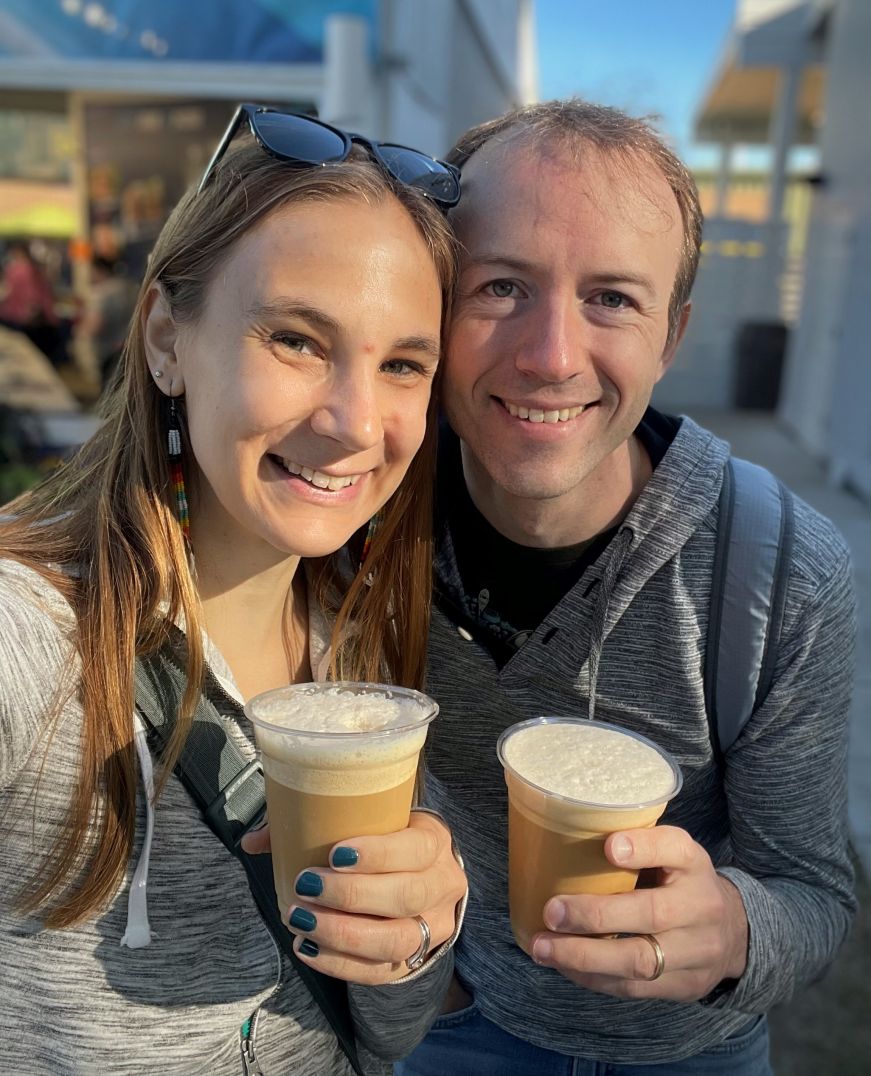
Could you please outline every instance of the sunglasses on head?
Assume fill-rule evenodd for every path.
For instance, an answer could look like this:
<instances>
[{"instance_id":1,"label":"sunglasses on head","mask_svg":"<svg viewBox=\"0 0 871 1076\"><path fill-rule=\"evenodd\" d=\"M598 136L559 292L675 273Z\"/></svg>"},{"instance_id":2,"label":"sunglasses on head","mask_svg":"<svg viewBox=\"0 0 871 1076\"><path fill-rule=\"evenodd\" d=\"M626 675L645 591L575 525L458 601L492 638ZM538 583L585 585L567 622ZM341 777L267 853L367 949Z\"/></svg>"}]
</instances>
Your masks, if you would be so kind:
<instances>
[{"instance_id":1,"label":"sunglasses on head","mask_svg":"<svg viewBox=\"0 0 871 1076\"><path fill-rule=\"evenodd\" d=\"M277 159L302 166L321 166L346 160L354 143L363 146L375 162L391 176L403 184L416 188L443 208L449 208L457 204L460 198L460 173L455 167L409 147L396 144L378 142L357 134L345 132L310 116L282 112L266 107L243 103L237 109L202 177L196 193L204 189L225 152L245 121L258 144L266 152Z\"/></svg>"}]
</instances>

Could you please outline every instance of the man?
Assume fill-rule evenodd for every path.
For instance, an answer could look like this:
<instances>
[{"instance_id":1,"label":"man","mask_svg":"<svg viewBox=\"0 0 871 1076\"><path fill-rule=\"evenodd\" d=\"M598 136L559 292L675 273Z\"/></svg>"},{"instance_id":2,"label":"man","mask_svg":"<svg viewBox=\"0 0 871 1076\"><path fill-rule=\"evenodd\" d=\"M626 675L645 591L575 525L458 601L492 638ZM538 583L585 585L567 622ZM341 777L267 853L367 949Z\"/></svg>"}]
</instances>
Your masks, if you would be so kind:
<instances>
[{"instance_id":1,"label":"man","mask_svg":"<svg viewBox=\"0 0 871 1076\"><path fill-rule=\"evenodd\" d=\"M450 426L440 459L440 542L428 688L442 706L428 745L429 804L445 814L466 857L471 893L447 1014L398 1072L407 1074L622 1073L726 1073L739 1076L770 1072L764 1012L825 969L847 931L854 904L846 838L845 764L854 616L848 553L831 525L798 500L782 634L772 688L720 765L711 742L705 708L703 667L720 488L729 448L688 419L676 420L648 408L652 390L672 361L686 325L700 244L701 217L693 178L648 126L613 110L571 101L531 106L468 132L452 154L463 173L463 197L454 219L464 252L444 382L444 406ZM513 944L508 924L506 796L495 748L497 736L515 721L546 714L592 716L646 735L677 757L685 784L658 827L609 837L605 852L614 864L647 870L653 884L621 897L559 896L548 902L532 961Z\"/></svg>"}]
</instances>

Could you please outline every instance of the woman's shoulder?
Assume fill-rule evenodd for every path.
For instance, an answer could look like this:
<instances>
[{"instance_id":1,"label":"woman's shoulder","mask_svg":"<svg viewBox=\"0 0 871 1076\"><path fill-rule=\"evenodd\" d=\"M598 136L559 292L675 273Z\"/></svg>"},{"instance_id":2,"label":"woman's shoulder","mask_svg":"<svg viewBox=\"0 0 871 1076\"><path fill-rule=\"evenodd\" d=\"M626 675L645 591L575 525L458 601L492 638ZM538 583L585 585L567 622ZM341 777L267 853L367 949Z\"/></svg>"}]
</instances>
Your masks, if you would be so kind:
<instances>
[{"instance_id":1,"label":"woman's shoulder","mask_svg":"<svg viewBox=\"0 0 871 1076\"><path fill-rule=\"evenodd\" d=\"M4 784L24 761L60 694L73 685L78 675L78 665L73 638L75 619L71 608L57 589L37 571L11 560L0 559L0 787Z\"/></svg>"},{"instance_id":2,"label":"woman's shoulder","mask_svg":"<svg viewBox=\"0 0 871 1076\"><path fill-rule=\"evenodd\" d=\"M75 625L75 618L72 608L57 588L40 572L13 559L0 558L0 617L8 628L19 626L29 634L42 633L57 639L68 638L70 630ZM5 631L0 637L0 646L7 640Z\"/></svg>"}]
</instances>

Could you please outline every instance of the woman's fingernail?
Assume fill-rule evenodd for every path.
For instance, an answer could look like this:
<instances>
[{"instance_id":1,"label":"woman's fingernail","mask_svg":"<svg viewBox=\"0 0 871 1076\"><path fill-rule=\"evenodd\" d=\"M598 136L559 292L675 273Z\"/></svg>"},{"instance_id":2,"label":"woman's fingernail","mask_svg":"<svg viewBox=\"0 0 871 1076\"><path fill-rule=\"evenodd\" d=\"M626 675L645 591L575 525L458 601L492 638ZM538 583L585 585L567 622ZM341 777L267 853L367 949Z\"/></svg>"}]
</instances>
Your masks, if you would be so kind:
<instances>
[{"instance_id":1,"label":"woman's fingernail","mask_svg":"<svg viewBox=\"0 0 871 1076\"><path fill-rule=\"evenodd\" d=\"M340 846L333 853L331 859L331 865L336 868L344 868L356 866L359 859L359 854L356 848Z\"/></svg>"},{"instance_id":2,"label":"woman's fingernail","mask_svg":"<svg viewBox=\"0 0 871 1076\"><path fill-rule=\"evenodd\" d=\"M558 929L563 923L566 917L566 906L561 900L553 899L547 903L545 910L545 922L549 929L554 930Z\"/></svg>"},{"instance_id":3,"label":"woman's fingernail","mask_svg":"<svg viewBox=\"0 0 871 1076\"><path fill-rule=\"evenodd\" d=\"M300 954L307 957L317 957L319 954L319 947L317 943L308 938L303 940L299 947L298 952Z\"/></svg>"},{"instance_id":4,"label":"woman's fingernail","mask_svg":"<svg viewBox=\"0 0 871 1076\"><path fill-rule=\"evenodd\" d=\"M298 895L306 897L317 897L321 895L323 891L323 882L321 877L312 871L305 871L298 878L295 885L295 890Z\"/></svg>"},{"instance_id":5,"label":"woman's fingernail","mask_svg":"<svg viewBox=\"0 0 871 1076\"><path fill-rule=\"evenodd\" d=\"M290 927L306 932L310 932L316 929L317 923L316 916L307 910L300 908L295 908L290 916L289 921Z\"/></svg>"},{"instance_id":6,"label":"woman's fingernail","mask_svg":"<svg viewBox=\"0 0 871 1076\"><path fill-rule=\"evenodd\" d=\"M533 947L533 956L536 961L540 963L549 960L553 953L553 946L551 941L542 937L535 941Z\"/></svg>"},{"instance_id":7,"label":"woman's fingernail","mask_svg":"<svg viewBox=\"0 0 871 1076\"><path fill-rule=\"evenodd\" d=\"M615 837L612 841L610 847L612 856L615 860L624 861L630 858L633 852L633 847L629 838L621 834Z\"/></svg>"}]
</instances>

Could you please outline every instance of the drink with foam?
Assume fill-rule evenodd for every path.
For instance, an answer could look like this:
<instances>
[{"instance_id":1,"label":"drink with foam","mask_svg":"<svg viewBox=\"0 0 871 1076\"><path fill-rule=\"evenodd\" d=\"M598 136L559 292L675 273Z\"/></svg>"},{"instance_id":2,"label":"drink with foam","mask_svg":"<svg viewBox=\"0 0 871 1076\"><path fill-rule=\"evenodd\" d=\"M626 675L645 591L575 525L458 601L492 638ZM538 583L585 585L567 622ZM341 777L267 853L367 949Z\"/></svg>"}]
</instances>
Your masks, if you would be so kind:
<instances>
[{"instance_id":1,"label":"drink with foam","mask_svg":"<svg viewBox=\"0 0 871 1076\"><path fill-rule=\"evenodd\" d=\"M328 866L328 853L335 843L355 836L388 834L407 827L419 758L429 723L439 712L434 700L416 691L376 684L336 682L292 685L258 695L247 703L246 712L254 725L264 771L276 891L283 912L295 901L294 882L300 871L310 866Z\"/></svg>"},{"instance_id":2,"label":"drink with foam","mask_svg":"<svg viewBox=\"0 0 871 1076\"><path fill-rule=\"evenodd\" d=\"M683 780L676 764L663 750L645 738L609 724L569 718L542 718L515 724L499 737L497 751L504 769L509 801L509 902L512 930L518 945L528 953L535 933L546 929L542 919L544 903L557 894L612 894L634 889L638 871L614 867L604 856L604 841L608 834L619 830L654 826Z\"/></svg>"}]
</instances>

